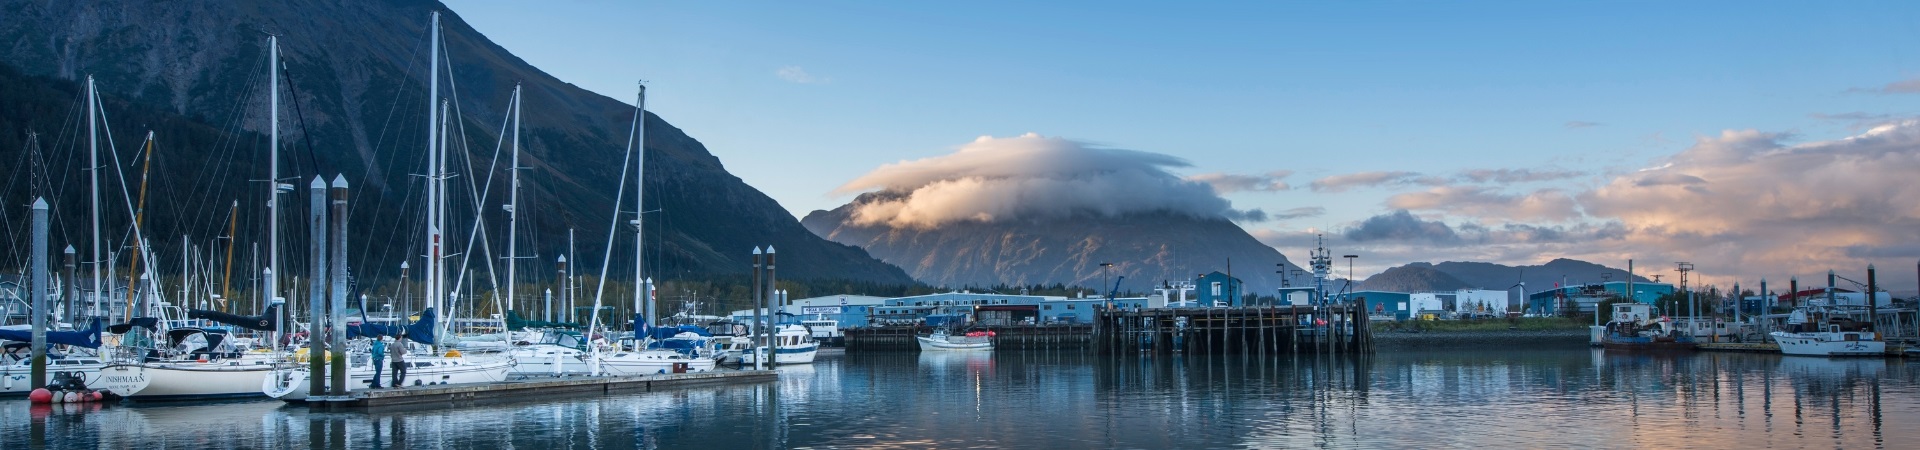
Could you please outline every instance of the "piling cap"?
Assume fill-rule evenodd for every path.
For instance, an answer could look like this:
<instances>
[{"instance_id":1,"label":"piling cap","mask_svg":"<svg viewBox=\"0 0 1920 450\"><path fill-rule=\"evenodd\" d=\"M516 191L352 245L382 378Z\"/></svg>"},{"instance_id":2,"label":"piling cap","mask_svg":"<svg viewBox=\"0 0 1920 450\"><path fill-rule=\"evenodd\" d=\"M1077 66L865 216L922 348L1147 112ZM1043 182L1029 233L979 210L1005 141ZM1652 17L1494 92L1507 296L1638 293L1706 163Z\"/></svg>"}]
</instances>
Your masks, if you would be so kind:
<instances>
[{"instance_id":1,"label":"piling cap","mask_svg":"<svg viewBox=\"0 0 1920 450\"><path fill-rule=\"evenodd\" d=\"M400 268L405 269L409 268L409 262L404 260L402 261Z\"/></svg>"},{"instance_id":2,"label":"piling cap","mask_svg":"<svg viewBox=\"0 0 1920 450\"><path fill-rule=\"evenodd\" d=\"M762 254L762 250L757 246L755 246L751 254L758 255Z\"/></svg>"},{"instance_id":3,"label":"piling cap","mask_svg":"<svg viewBox=\"0 0 1920 450\"><path fill-rule=\"evenodd\" d=\"M337 189L344 189L348 188L348 184L343 174L338 174L332 183L332 188Z\"/></svg>"},{"instance_id":4,"label":"piling cap","mask_svg":"<svg viewBox=\"0 0 1920 450\"><path fill-rule=\"evenodd\" d=\"M36 197L35 201L32 204L31 209L36 210L45 210L49 209L49 205L45 202L43 197Z\"/></svg>"},{"instance_id":5,"label":"piling cap","mask_svg":"<svg viewBox=\"0 0 1920 450\"><path fill-rule=\"evenodd\" d=\"M75 248L71 245L69 245L64 249L63 253L72 254L76 253L76 252Z\"/></svg>"},{"instance_id":6,"label":"piling cap","mask_svg":"<svg viewBox=\"0 0 1920 450\"><path fill-rule=\"evenodd\" d=\"M766 247L766 253L771 255L775 253L774 247L770 245Z\"/></svg>"},{"instance_id":7,"label":"piling cap","mask_svg":"<svg viewBox=\"0 0 1920 450\"><path fill-rule=\"evenodd\" d=\"M327 185L324 180L323 177L316 175L309 187L317 190L321 189L325 189Z\"/></svg>"},{"instance_id":8,"label":"piling cap","mask_svg":"<svg viewBox=\"0 0 1920 450\"><path fill-rule=\"evenodd\" d=\"M558 259L558 263L559 262L563 263L567 261L566 255L562 254L564 255L559 255Z\"/></svg>"}]
</instances>

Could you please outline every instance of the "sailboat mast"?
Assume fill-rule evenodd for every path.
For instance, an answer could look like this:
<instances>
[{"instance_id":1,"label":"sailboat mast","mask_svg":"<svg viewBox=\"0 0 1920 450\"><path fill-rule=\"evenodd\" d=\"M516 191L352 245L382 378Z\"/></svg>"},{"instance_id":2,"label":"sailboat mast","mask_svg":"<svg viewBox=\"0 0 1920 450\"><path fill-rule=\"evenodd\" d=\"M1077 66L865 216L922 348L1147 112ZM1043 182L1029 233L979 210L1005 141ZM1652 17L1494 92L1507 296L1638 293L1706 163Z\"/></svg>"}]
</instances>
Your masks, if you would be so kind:
<instances>
[{"instance_id":1,"label":"sailboat mast","mask_svg":"<svg viewBox=\"0 0 1920 450\"><path fill-rule=\"evenodd\" d=\"M88 124L89 130L90 162L89 169L91 187L92 231L92 246L93 316L100 316L99 305L103 284L101 272L101 243L100 232L99 177L97 115L97 91L93 77L89 75L87 79Z\"/></svg>"},{"instance_id":2,"label":"sailboat mast","mask_svg":"<svg viewBox=\"0 0 1920 450\"><path fill-rule=\"evenodd\" d=\"M277 36L269 36L270 102L269 179L268 177L267 218L269 225L269 260L267 269L271 270L267 282L266 303L271 306L277 298L277 276L282 271L279 264L278 239L279 231L277 219L277 197L279 189L278 158L279 131L278 126L278 90L279 70Z\"/></svg>"},{"instance_id":3,"label":"sailboat mast","mask_svg":"<svg viewBox=\"0 0 1920 450\"><path fill-rule=\"evenodd\" d=\"M518 257L517 246L518 189L520 185L518 175L520 169L519 160L520 149L521 87L517 82L513 95L513 132L512 155L510 170L510 196L507 211L509 219L509 235L507 264L508 266L506 311L511 312L514 307L516 284L515 262Z\"/></svg>"},{"instance_id":4,"label":"sailboat mast","mask_svg":"<svg viewBox=\"0 0 1920 450\"><path fill-rule=\"evenodd\" d=\"M426 181L427 247L424 280L426 303L429 307L439 306L437 270L439 251L438 203L437 195L439 171L437 165L437 152L439 147L440 119L438 114L440 105L438 95L439 23L440 16L437 10L431 13L430 38L430 59L429 72L428 137L426 150L428 158ZM435 310L444 315L445 311Z\"/></svg>"},{"instance_id":5,"label":"sailboat mast","mask_svg":"<svg viewBox=\"0 0 1920 450\"><path fill-rule=\"evenodd\" d=\"M649 326L654 323L654 309L643 281L643 270L644 262L643 251L644 190L645 118L645 85L641 82L636 107L636 121L635 130L636 140L636 210L633 224L635 228L635 312L642 314Z\"/></svg>"}]
</instances>

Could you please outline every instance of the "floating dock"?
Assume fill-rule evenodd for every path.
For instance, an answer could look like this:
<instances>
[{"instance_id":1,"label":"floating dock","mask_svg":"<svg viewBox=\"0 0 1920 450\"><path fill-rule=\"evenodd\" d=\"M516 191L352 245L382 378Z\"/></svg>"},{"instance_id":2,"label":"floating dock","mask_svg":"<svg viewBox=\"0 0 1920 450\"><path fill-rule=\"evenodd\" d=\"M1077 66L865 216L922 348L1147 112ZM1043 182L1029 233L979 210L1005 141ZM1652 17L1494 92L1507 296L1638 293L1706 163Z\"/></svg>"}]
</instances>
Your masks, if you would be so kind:
<instances>
[{"instance_id":1,"label":"floating dock","mask_svg":"<svg viewBox=\"0 0 1920 450\"><path fill-rule=\"evenodd\" d=\"M713 372L614 377L594 377L536 378L487 383L474 383L357 390L345 398L331 397L310 398L305 404L315 410L346 410L376 408L402 408L463 406L550 398L564 396L588 396L643 392L703 385L761 382L777 380L776 372L769 370L727 370Z\"/></svg>"}]
</instances>

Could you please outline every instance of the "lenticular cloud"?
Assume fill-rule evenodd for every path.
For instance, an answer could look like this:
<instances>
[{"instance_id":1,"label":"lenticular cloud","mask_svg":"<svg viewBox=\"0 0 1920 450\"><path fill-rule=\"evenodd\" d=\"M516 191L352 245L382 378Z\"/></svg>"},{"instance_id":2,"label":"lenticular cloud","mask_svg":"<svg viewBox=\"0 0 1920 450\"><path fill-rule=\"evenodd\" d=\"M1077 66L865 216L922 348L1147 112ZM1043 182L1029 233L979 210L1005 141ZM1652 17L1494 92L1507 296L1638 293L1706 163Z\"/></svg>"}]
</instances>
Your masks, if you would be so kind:
<instances>
[{"instance_id":1,"label":"lenticular cloud","mask_svg":"<svg viewBox=\"0 0 1920 450\"><path fill-rule=\"evenodd\" d=\"M1206 183L1184 180L1166 169L1190 166L1185 160L1164 154L1092 146L1082 142L1030 133L1019 137L997 138L984 136L947 155L885 165L834 190L835 195L877 191L889 194L857 206L850 220L856 225L885 225L898 228L929 228L960 221L990 222L1120 216L1135 213L1163 212L1238 220L1264 220L1264 212L1235 210Z\"/></svg>"}]
</instances>

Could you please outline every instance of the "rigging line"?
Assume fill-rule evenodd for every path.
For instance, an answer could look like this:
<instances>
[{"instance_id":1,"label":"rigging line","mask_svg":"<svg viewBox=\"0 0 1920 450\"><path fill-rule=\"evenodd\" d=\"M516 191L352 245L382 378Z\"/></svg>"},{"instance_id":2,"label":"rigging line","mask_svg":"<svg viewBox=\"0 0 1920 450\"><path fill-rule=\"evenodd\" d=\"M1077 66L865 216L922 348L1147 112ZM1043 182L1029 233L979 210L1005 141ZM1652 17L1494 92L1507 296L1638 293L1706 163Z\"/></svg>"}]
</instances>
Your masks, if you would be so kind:
<instances>
[{"instance_id":1,"label":"rigging line","mask_svg":"<svg viewBox=\"0 0 1920 450\"><path fill-rule=\"evenodd\" d=\"M401 109L402 92L410 91L410 84L401 83L392 97L387 116L372 144L375 157L367 161L366 173L369 180L380 180L382 187L386 185L384 172L378 170L379 166L392 167L401 153L397 150L382 152L378 149L386 148L388 132L394 129L394 117ZM393 244L401 235L402 227L384 227L387 231L386 245L381 246L380 256L374 261L388 262L396 248L404 248ZM361 197L367 195L376 195L371 182L367 184L367 188L353 190L349 214L355 214L354 209L364 207L371 207L378 211L378 205L367 206L375 202L361 202ZM427 46L429 35L423 34L416 40L416 44L407 58L408 64L402 73L411 73L416 66L423 47ZM406 213L414 189L410 182L411 178L407 178L407 190L403 191L400 214L394 217L409 217ZM363 255L370 255L375 247L373 239L366 239L360 252ZM378 157L383 154L389 159L378 161ZM404 236L416 236L421 233L415 233ZM397 132L394 139L399 140ZM407 230L416 232L421 230Z\"/></svg>"},{"instance_id":2,"label":"rigging line","mask_svg":"<svg viewBox=\"0 0 1920 450\"><path fill-rule=\"evenodd\" d=\"M107 118L104 102L96 98L94 104L99 107L100 117L99 123L104 130L103 136L107 137L108 151L113 159L112 165L118 178L123 201L129 216L137 215L133 206L131 196L127 189L126 180L115 142L111 137L112 133L110 122ZM144 241L139 224L135 224L130 230L136 242ZM150 264L143 268L145 273L157 281L160 277L152 270L154 265ZM133 312L130 308L127 312L129 318L132 317ZM142 252L141 248L132 248L133 252ZM135 290L135 286L128 285L129 292ZM97 268L100 262L95 262Z\"/></svg>"},{"instance_id":3,"label":"rigging line","mask_svg":"<svg viewBox=\"0 0 1920 450\"><path fill-rule=\"evenodd\" d=\"M608 240L603 258L601 272L596 288L592 318L589 328L591 330L598 321L598 312L603 303L603 295L605 291L606 277L610 265L614 239L618 232L618 226L620 217L619 208L624 195L627 171L623 169L627 167L633 157L633 144L644 113L636 102L635 111L635 118L625 143L628 149L623 153L622 172L611 216Z\"/></svg>"},{"instance_id":4,"label":"rigging line","mask_svg":"<svg viewBox=\"0 0 1920 450\"><path fill-rule=\"evenodd\" d=\"M300 98L296 87L291 79L289 67L284 60L280 61L282 78L286 81L296 118L300 125L301 134L306 146L308 160L316 174L322 174L318 158L314 148L308 124L304 117L304 110L301 105Z\"/></svg>"},{"instance_id":5,"label":"rigging line","mask_svg":"<svg viewBox=\"0 0 1920 450\"><path fill-rule=\"evenodd\" d=\"M475 241L480 241L485 260L491 286L497 290L499 286L490 249L490 242L486 239L484 222L486 198L490 195L492 182L499 163L501 150L504 146L507 128L511 122L511 117L503 117L503 122L497 135L496 148L490 160L491 164L487 171L487 177L483 190L474 186L474 176L467 177L469 190L474 192L474 224L467 243L465 252L470 255ZM473 163L473 159L465 133L461 133L461 152L470 173L479 173ZM461 270L468 269L473 258L462 258ZM456 290L462 286L466 281L463 276L455 285ZM455 105L456 118L460 109ZM517 101L517 97L508 104L512 108L512 101Z\"/></svg>"}]
</instances>

